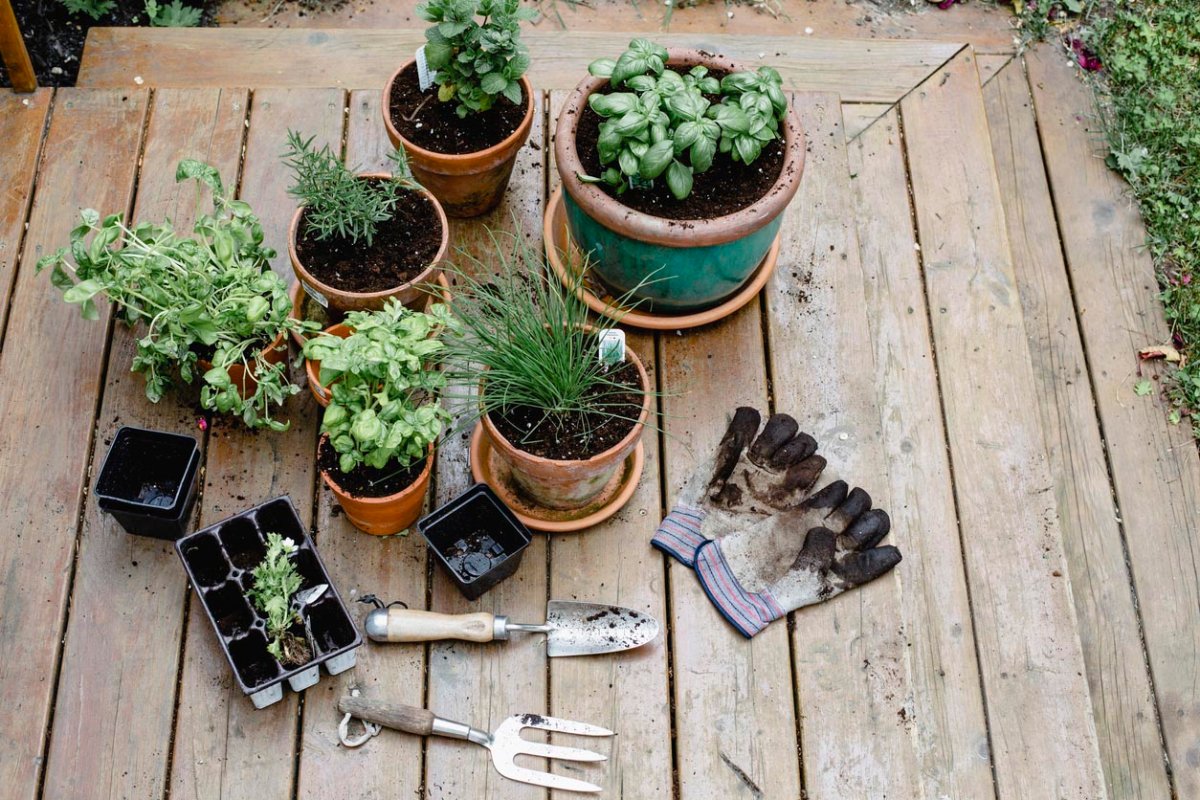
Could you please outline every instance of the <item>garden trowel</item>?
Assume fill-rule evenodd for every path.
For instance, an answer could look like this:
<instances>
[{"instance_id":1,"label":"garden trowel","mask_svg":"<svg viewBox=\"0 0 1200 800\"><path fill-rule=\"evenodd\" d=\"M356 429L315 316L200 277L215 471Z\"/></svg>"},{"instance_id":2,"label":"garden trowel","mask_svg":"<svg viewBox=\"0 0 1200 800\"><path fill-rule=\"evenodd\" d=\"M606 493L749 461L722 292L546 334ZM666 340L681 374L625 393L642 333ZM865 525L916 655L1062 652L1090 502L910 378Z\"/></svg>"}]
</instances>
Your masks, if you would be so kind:
<instances>
[{"instance_id":1,"label":"garden trowel","mask_svg":"<svg viewBox=\"0 0 1200 800\"><path fill-rule=\"evenodd\" d=\"M484 612L456 615L392 607L375 609L367 616L365 627L367 635L373 640L383 642L419 642L448 639L482 642L509 639L512 631L547 634L547 653L550 657L592 655L635 648L655 638L659 629L658 621L644 613L616 606L572 601L550 600L547 605L545 624L528 624L511 622L508 617Z\"/></svg>"}]
</instances>

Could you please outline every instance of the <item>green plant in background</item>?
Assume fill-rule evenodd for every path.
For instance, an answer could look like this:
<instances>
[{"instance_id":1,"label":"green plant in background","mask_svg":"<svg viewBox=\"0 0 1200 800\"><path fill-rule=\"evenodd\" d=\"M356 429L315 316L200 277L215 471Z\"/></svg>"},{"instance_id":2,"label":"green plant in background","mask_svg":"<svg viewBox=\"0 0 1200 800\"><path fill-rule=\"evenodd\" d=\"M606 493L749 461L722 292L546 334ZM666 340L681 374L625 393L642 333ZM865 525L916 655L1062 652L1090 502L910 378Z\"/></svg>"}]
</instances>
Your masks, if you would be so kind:
<instances>
[{"instance_id":1,"label":"green plant in background","mask_svg":"<svg viewBox=\"0 0 1200 800\"><path fill-rule=\"evenodd\" d=\"M202 16L201 9L184 5L178 0L174 0L169 4L161 5L155 0L146 0L145 9L150 25L157 27L194 27L200 24Z\"/></svg>"},{"instance_id":2,"label":"green plant in background","mask_svg":"<svg viewBox=\"0 0 1200 800\"><path fill-rule=\"evenodd\" d=\"M444 335L445 349L441 362L454 398L472 398L481 378L486 382L475 410L466 414L459 424L469 424L485 413L503 414L514 407L528 407L543 412L543 422L528 431L523 443L549 437L586 444L591 435L585 424L589 416L628 418L624 400L645 390L612 381L612 368L598 357L597 341L602 332L617 327L618 321L606 317L590 320L587 307L573 290L549 275L539 251L533 250L521 232L499 233L488 230L496 262L486 264L464 251L459 254L473 265L472 273L489 276L486 284L462 270L454 270L458 288L447 302L455 321Z\"/></svg>"},{"instance_id":3,"label":"green plant in background","mask_svg":"<svg viewBox=\"0 0 1200 800\"><path fill-rule=\"evenodd\" d=\"M600 176L578 176L582 181L607 184L620 194L631 188L645 188L662 175L675 198L682 200L692 192L694 174L708 172L717 154L727 154L736 162L751 164L758 158L766 144L780 137L779 126L788 108L779 73L768 66L753 72L733 72L718 80L699 65L682 74L666 67L667 48L640 37L617 59L599 59L588 65L591 75L608 78L613 89L626 88L632 91L591 94L588 104L602 119L597 147L602 165L609 165ZM715 103L708 97L720 95Z\"/></svg>"},{"instance_id":4,"label":"green plant in background","mask_svg":"<svg viewBox=\"0 0 1200 800\"><path fill-rule=\"evenodd\" d=\"M267 532L267 552L262 561L252 570L253 587L248 594L255 607L266 616L266 634L270 640L267 649L281 664L297 666L311 660L311 654L305 639L290 632L292 626L303 621L292 605L292 598L302 585L302 579L291 559L298 549L293 540L272 532Z\"/></svg>"},{"instance_id":5,"label":"green plant in background","mask_svg":"<svg viewBox=\"0 0 1200 800\"><path fill-rule=\"evenodd\" d=\"M392 180L369 180L358 177L348 168L327 144L318 149L313 146L315 137L303 138L297 131L289 130L286 149L283 155L285 165L291 170L293 181L288 193L299 200L306 210L304 220L317 239L323 241L336 237L371 246L379 224L390 220L403 193L419 189L420 185L413 179L404 151L399 148L388 155L394 166Z\"/></svg>"},{"instance_id":6,"label":"green plant in background","mask_svg":"<svg viewBox=\"0 0 1200 800\"><path fill-rule=\"evenodd\" d=\"M203 375L201 406L214 412L239 414L248 426L285 430L288 424L272 418L271 411L299 389L288 380L286 363L269 363L262 350L282 332L316 330L316 325L289 318L291 303L285 282L269 269L274 251L264 246L262 228L248 203L227 198L217 170L200 162L186 159L178 165L176 180L195 179L211 188L215 211L197 219L191 237L180 237L169 222L125 225L120 215L101 216L91 208L81 213L81 224L70 233L71 245L39 260L37 272L51 267L51 281L69 303L78 304L85 319L99 318L95 297L104 296L114 305L116 316L132 327L143 322L146 331L138 343L131 370L145 374L147 398L158 403L177 372L184 382L192 383L201 354L213 365ZM228 371L236 365L252 370L258 385L251 396L242 398Z\"/></svg>"},{"instance_id":7,"label":"green plant in background","mask_svg":"<svg viewBox=\"0 0 1200 800\"><path fill-rule=\"evenodd\" d=\"M116 6L115 0L58 0L72 14L84 13L94 20L99 20Z\"/></svg>"},{"instance_id":8,"label":"green plant in background","mask_svg":"<svg viewBox=\"0 0 1200 800\"><path fill-rule=\"evenodd\" d=\"M380 470L393 462L402 469L426 457L429 445L436 440L447 417L436 396L446 381L442 373L428 367L442 347L436 331L449 323L444 306L434 305L427 314L410 310L392 297L381 311L348 313L345 322L353 333L345 339L328 334L310 338L304 346L305 358L321 361L319 381L330 390L331 402L325 410L321 429L339 456L339 466L345 474L364 464Z\"/></svg>"},{"instance_id":9,"label":"green plant in background","mask_svg":"<svg viewBox=\"0 0 1200 800\"><path fill-rule=\"evenodd\" d=\"M527 50L520 40L519 22L537 17L536 9L522 7L519 0L427 0L416 7L423 20L436 23L426 30L425 58L430 69L437 71L438 97L441 102L457 101L456 113L461 117L490 110L497 98L503 96L516 105L522 102L521 78L531 62Z\"/></svg>"}]
</instances>

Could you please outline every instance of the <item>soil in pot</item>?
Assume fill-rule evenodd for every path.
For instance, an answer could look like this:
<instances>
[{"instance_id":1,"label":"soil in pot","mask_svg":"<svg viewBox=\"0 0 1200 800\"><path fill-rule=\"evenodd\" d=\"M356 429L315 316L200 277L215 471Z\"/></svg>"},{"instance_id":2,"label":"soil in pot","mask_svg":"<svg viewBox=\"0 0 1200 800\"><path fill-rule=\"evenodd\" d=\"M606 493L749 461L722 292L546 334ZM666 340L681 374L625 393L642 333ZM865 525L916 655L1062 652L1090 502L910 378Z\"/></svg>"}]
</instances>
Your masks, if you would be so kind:
<instances>
[{"instance_id":1,"label":"soil in pot","mask_svg":"<svg viewBox=\"0 0 1200 800\"><path fill-rule=\"evenodd\" d=\"M488 414L494 426L511 444L532 455L553 460L584 460L607 450L621 442L636 425L643 407L643 396L638 369L634 363L626 362L609 375L610 380L629 389L628 393L608 394L616 390L606 385L595 387L593 396L604 395L604 411L581 415L557 416L551 421L543 410L525 406L515 406Z\"/></svg>"},{"instance_id":2,"label":"soil in pot","mask_svg":"<svg viewBox=\"0 0 1200 800\"><path fill-rule=\"evenodd\" d=\"M436 87L422 93L419 86L415 62L404 69L393 83L389 106L389 115L397 131L408 141L420 147L437 153L457 155L477 152L501 143L518 129L525 115L525 97L519 105L500 96L489 111L460 118L455 111L457 101L439 102Z\"/></svg>"},{"instance_id":3,"label":"soil in pot","mask_svg":"<svg viewBox=\"0 0 1200 800\"><path fill-rule=\"evenodd\" d=\"M318 449L317 461L319 470L326 472L329 476L341 489L352 497L385 497L398 493L414 483L424 470L426 458L421 459L406 467L400 467L394 460L380 469L361 465L348 474L340 470L338 454L326 437L321 439Z\"/></svg>"},{"instance_id":4,"label":"soil in pot","mask_svg":"<svg viewBox=\"0 0 1200 800\"><path fill-rule=\"evenodd\" d=\"M594 185L631 209L658 217L677 220L710 219L734 213L750 206L766 195L778 180L785 158L784 141L780 138L767 144L758 158L749 166L734 161L729 154L718 153L710 169L706 173L695 174L692 193L683 200L676 199L669 189L665 179L655 180L651 188L636 191L628 190L618 197L615 190L603 183ZM607 167L601 165L596 145L602 118L585 104L576 131L576 151L587 175L599 176ZM607 83L599 92L607 95L613 90ZM713 69L710 74L719 79L726 73ZM706 94L707 99L714 102L721 98Z\"/></svg>"},{"instance_id":5,"label":"soil in pot","mask_svg":"<svg viewBox=\"0 0 1200 800\"><path fill-rule=\"evenodd\" d=\"M418 192L405 192L397 206L391 219L380 223L370 247L361 241L356 244L347 238L335 236L323 241L317 239L309 228L305 217L301 218L296 243L297 255L306 270L320 282L346 292L369 293L386 291L410 282L430 267L440 248L442 232L438 214L429 198Z\"/></svg>"}]
</instances>

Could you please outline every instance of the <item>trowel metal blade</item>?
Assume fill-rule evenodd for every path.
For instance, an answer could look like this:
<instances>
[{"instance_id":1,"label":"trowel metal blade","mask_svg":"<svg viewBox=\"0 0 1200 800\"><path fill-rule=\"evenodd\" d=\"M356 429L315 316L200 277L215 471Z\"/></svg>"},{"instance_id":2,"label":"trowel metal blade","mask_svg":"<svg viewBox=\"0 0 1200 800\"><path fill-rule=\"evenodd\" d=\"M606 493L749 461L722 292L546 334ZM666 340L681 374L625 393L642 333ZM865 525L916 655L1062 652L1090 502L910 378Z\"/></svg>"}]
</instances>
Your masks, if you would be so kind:
<instances>
[{"instance_id":1,"label":"trowel metal blade","mask_svg":"<svg viewBox=\"0 0 1200 800\"><path fill-rule=\"evenodd\" d=\"M582 602L552 600L548 602L546 622L550 629L547 639L547 652L550 657L590 655L620 651L638 647L654 639L659 632L659 624L654 618L641 612L615 606Z\"/></svg>"}]
</instances>

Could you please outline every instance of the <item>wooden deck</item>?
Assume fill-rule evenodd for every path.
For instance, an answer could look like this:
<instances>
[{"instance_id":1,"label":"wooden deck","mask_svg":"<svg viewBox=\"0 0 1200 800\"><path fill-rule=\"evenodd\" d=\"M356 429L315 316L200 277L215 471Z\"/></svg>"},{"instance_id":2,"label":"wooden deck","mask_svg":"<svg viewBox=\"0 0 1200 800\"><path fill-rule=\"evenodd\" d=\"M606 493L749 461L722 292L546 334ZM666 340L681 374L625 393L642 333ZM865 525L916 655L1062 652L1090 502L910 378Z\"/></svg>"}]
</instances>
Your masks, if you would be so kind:
<instances>
[{"instance_id":1,"label":"wooden deck","mask_svg":"<svg viewBox=\"0 0 1200 800\"><path fill-rule=\"evenodd\" d=\"M1135 396L1136 349L1167 338L1140 223L1120 183L1099 160L1086 92L1057 54L1033 52L1024 63L955 47L896 90L897 71L864 83L845 73L793 94L811 145L805 178L785 221L780 267L760 299L717 326L681 333L629 336L662 387L665 436L646 438L647 469L635 497L615 519L584 534L535 538L517 575L471 604L430 564L419 536L376 539L354 532L314 474L317 407L306 392L292 400L290 432L252 434L223 419L201 432L188 396L150 405L130 367L134 335L109 321L83 321L33 269L36 258L65 243L81 206L191 224L200 196L172 179L179 158L214 162L261 215L270 241L282 251L293 205L277 158L289 126L338 143L355 166L381 163L386 144L377 103L384 71L330 87L252 83L250 89L156 80L154 59L99 86L0 96L0 327L0 511L9 531L0 541L0 785L10 798L433 798L453 800L544 798L547 792L499 779L478 747L387 732L356 751L337 745L335 700L352 687L488 728L514 711L548 712L617 729L609 763L571 771L605 786L608 798L888 798L1029 800L1200 797L1200 567L1197 555L1200 461L1185 428L1169 426L1160 399ZM107 441L121 423L187 432L204 440L204 476L195 525L206 525L267 497L287 492L307 519L343 596L372 593L443 611L487 610L535 618L549 597L612 601L648 612L666 624L660 640L632 654L548 661L534 640L501 645L363 646L357 668L260 712L240 695L170 545L127 536L87 495ZM742 403L791 412L820 440L833 468L868 488L891 513L904 562L884 579L742 640L714 611L691 575L647 545L680 480L720 437L732 406ZM485 255L484 226L520 226L534 238L555 177L547 133L566 92L546 94L504 205L484 220L454 223L455 242ZM464 439L440 449L434 494L442 502L470 483Z\"/></svg>"}]
</instances>

